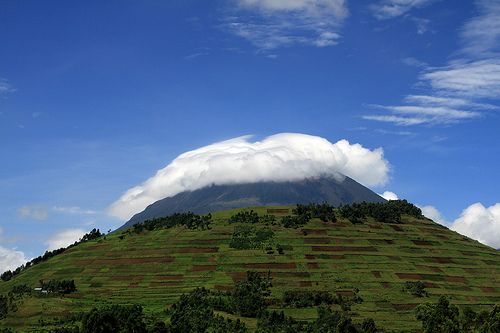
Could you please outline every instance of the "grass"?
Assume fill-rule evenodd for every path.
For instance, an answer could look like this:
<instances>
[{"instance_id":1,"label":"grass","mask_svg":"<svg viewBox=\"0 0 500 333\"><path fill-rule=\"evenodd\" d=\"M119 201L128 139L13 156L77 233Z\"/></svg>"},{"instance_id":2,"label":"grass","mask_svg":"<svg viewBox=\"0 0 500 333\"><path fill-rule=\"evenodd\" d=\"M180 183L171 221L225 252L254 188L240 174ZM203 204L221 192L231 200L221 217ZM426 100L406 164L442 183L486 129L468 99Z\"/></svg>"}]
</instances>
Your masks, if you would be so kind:
<instances>
[{"instance_id":1,"label":"grass","mask_svg":"<svg viewBox=\"0 0 500 333\"><path fill-rule=\"evenodd\" d=\"M19 309L0 322L0 327L10 327L19 331L39 331L39 319L49 321L70 314L87 310L99 304L118 303L134 303L143 305L147 314L166 318L165 309L179 298L181 294L202 286L212 289L227 290L238 280L244 278L246 270L271 271L273 278L272 296L279 299L287 289L329 291L333 293L357 289L365 302L352 306L353 318L358 321L371 316L385 330L418 331L419 324L414 317L413 307L422 302L435 302L440 295L448 295L455 304L479 310L500 302L500 256L498 251L451 231L429 220L419 220L404 216L402 225L383 224L372 220L354 225L344 219L331 224L313 220L303 228L293 230L274 225L275 243L285 247L284 255L268 254L263 250L235 250L228 246L234 226L226 222L237 210L214 213L214 223L210 231L189 230L182 227L128 235L120 239L120 233L112 234L98 240L84 243L27 270L8 282L0 282L0 293L7 293L13 285L24 283L37 288L40 279L75 279L78 293L63 297L50 296L25 298ZM420 298L401 291L405 281L425 281L430 297ZM316 315L314 308L284 310L287 314L301 320L313 319ZM260 214L266 214L268 207L253 207ZM251 327L255 327L255 319L243 319Z\"/></svg>"}]
</instances>

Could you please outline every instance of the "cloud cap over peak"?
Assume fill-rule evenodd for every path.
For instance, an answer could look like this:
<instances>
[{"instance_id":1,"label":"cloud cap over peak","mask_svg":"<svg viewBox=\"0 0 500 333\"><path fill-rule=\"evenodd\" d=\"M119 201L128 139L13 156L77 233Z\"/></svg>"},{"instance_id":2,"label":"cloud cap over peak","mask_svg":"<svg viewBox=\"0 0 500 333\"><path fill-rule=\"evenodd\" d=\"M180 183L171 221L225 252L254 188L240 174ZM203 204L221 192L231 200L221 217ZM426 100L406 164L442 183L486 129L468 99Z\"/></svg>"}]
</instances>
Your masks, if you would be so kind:
<instances>
[{"instance_id":1,"label":"cloud cap over peak","mask_svg":"<svg viewBox=\"0 0 500 333\"><path fill-rule=\"evenodd\" d=\"M384 185L387 181L390 167L389 162L385 159L381 148L370 150L359 144L352 144L345 140L341 140L333 144L322 137L293 133L282 133L267 137L260 141L250 142L251 136L244 136L216 143L181 154L169 164L143 183L130 189L108 208L108 214L124 220L145 209L149 204L166 197L170 197L184 191L199 189L210 185L237 184L270 181L291 181L328 175L333 176L346 175L368 186Z\"/></svg>"}]
</instances>

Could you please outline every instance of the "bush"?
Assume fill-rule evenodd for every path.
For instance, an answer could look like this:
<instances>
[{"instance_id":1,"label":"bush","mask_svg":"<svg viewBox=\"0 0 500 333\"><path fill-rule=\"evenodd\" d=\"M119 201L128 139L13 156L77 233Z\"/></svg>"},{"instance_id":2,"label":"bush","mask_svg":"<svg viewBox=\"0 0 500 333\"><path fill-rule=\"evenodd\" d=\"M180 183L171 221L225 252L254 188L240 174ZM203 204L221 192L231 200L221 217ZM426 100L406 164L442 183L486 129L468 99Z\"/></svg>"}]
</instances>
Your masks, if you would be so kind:
<instances>
[{"instance_id":1,"label":"bush","mask_svg":"<svg viewBox=\"0 0 500 333\"><path fill-rule=\"evenodd\" d=\"M274 238L274 232L270 229L265 228L259 229L252 226L244 225L239 226L235 226L232 237L229 244L230 248L241 249L256 249L265 247L266 245L269 246L269 242Z\"/></svg>"},{"instance_id":2,"label":"bush","mask_svg":"<svg viewBox=\"0 0 500 333\"><path fill-rule=\"evenodd\" d=\"M420 281L415 281L417 282L411 281L406 281L402 289L403 292L407 292L411 294L412 295L419 297L427 297L428 293L425 289L426 287L424 283Z\"/></svg>"},{"instance_id":3,"label":"bush","mask_svg":"<svg viewBox=\"0 0 500 333\"><path fill-rule=\"evenodd\" d=\"M114 333L123 332L146 333L146 326L144 322L144 316L142 307L137 305L130 305L126 306L122 305L113 305L99 308L94 308L88 313L84 315L82 322L82 333Z\"/></svg>"},{"instance_id":4,"label":"bush","mask_svg":"<svg viewBox=\"0 0 500 333\"><path fill-rule=\"evenodd\" d=\"M401 223L401 215L408 215L420 219L424 218L423 217L421 210L417 207L405 200L393 200L383 203L366 203L368 202L356 203L340 207L341 216L348 219L353 223L361 223L364 218L371 217L378 221L386 223Z\"/></svg>"},{"instance_id":5,"label":"bush","mask_svg":"<svg viewBox=\"0 0 500 333\"><path fill-rule=\"evenodd\" d=\"M252 272L247 272L247 277L246 281L240 282L237 283L231 296L232 302L232 308L234 312L246 317L256 317L265 307L265 297L270 295L270 289L271 285L270 278L270 274L268 274L267 278L262 278L258 272Z\"/></svg>"}]
</instances>

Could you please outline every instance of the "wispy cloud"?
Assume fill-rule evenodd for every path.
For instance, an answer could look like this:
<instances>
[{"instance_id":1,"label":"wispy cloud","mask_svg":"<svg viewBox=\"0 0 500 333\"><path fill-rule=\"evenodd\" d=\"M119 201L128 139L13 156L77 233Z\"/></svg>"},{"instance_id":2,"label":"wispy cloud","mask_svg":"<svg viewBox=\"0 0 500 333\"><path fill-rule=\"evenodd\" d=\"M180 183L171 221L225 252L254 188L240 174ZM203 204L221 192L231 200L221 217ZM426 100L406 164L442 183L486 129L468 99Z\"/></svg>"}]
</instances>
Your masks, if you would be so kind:
<instances>
[{"instance_id":1,"label":"wispy cloud","mask_svg":"<svg viewBox=\"0 0 500 333\"><path fill-rule=\"evenodd\" d=\"M66 247L81 239L81 237L87 232L82 229L67 229L59 232L54 235L44 243L47 245L47 250L51 251L57 249Z\"/></svg>"},{"instance_id":2,"label":"wispy cloud","mask_svg":"<svg viewBox=\"0 0 500 333\"><path fill-rule=\"evenodd\" d=\"M1 78L0 79L0 97L2 96L6 96L16 91L16 89L10 84L8 80Z\"/></svg>"},{"instance_id":3,"label":"wispy cloud","mask_svg":"<svg viewBox=\"0 0 500 333\"><path fill-rule=\"evenodd\" d=\"M408 64L424 67L418 78L418 85L430 91L426 95L409 95L404 98L402 105L394 106L385 106L377 105L376 107L390 112L392 114L365 115L363 119L386 122L390 122L396 125L447 124L457 123L469 119L478 118L485 114L484 110L495 110L500 108L491 101L500 99L500 2L490 0L478 0L476 3L479 14L466 22L460 33L463 46L456 54L455 58L445 66L439 67L431 67L425 64L421 65L409 58ZM418 1L401 1L409 4L418 5ZM399 1L390 1L395 3Z\"/></svg>"},{"instance_id":4,"label":"wispy cloud","mask_svg":"<svg viewBox=\"0 0 500 333\"><path fill-rule=\"evenodd\" d=\"M435 1L436 0L382 0L377 3L372 5L371 9L375 17L380 20L384 20L402 16L406 14L415 8L420 8L425 6Z\"/></svg>"},{"instance_id":5,"label":"wispy cloud","mask_svg":"<svg viewBox=\"0 0 500 333\"><path fill-rule=\"evenodd\" d=\"M467 96L473 98L490 98L492 99L500 97L500 59L490 59L475 61L463 61L455 62L445 67L428 70L421 75L421 80L429 84L436 92L447 95L454 96ZM498 18L500 21L500 14Z\"/></svg>"},{"instance_id":6,"label":"wispy cloud","mask_svg":"<svg viewBox=\"0 0 500 333\"><path fill-rule=\"evenodd\" d=\"M83 209L77 206L65 207L57 206L55 206L51 209L56 212L69 214L82 215L95 215L99 214L99 212L94 210Z\"/></svg>"},{"instance_id":7,"label":"wispy cloud","mask_svg":"<svg viewBox=\"0 0 500 333\"><path fill-rule=\"evenodd\" d=\"M324 47L337 44L341 37L339 30L344 20L349 15L345 0L234 0L236 7L232 15L225 18L223 28L235 35L245 39L261 50L268 50L295 45L306 45L320 47Z\"/></svg>"},{"instance_id":8,"label":"wispy cloud","mask_svg":"<svg viewBox=\"0 0 500 333\"><path fill-rule=\"evenodd\" d=\"M42 207L22 206L24 207L19 208L17 212L18 212L18 216L23 219L25 219L46 220L47 219L49 215L47 209L46 209Z\"/></svg>"}]
</instances>

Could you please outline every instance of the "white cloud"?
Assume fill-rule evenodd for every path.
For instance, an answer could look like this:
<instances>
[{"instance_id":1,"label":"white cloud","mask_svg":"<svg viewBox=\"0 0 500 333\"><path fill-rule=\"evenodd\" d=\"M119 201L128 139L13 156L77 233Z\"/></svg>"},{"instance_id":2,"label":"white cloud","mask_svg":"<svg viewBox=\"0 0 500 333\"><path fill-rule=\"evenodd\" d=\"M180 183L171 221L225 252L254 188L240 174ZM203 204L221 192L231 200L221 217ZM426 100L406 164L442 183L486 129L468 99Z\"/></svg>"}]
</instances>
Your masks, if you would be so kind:
<instances>
[{"instance_id":1,"label":"white cloud","mask_svg":"<svg viewBox=\"0 0 500 333\"><path fill-rule=\"evenodd\" d=\"M48 212L45 208L39 207L24 206L18 209L18 215L20 218L27 219L46 220L48 217Z\"/></svg>"},{"instance_id":2,"label":"white cloud","mask_svg":"<svg viewBox=\"0 0 500 333\"><path fill-rule=\"evenodd\" d=\"M8 270L13 270L20 266L28 261L25 256L23 252L18 250L4 247L0 244L0 274ZM3 235L3 231L0 226L0 242L6 241Z\"/></svg>"},{"instance_id":3,"label":"white cloud","mask_svg":"<svg viewBox=\"0 0 500 333\"><path fill-rule=\"evenodd\" d=\"M82 215L94 215L99 214L99 212L94 210L83 209L77 206L66 207L62 206L55 206L51 209L56 212L69 214Z\"/></svg>"},{"instance_id":4,"label":"white cloud","mask_svg":"<svg viewBox=\"0 0 500 333\"><path fill-rule=\"evenodd\" d=\"M387 200L397 200L399 199L397 195L393 192L389 191L385 191L383 194L378 194L382 197Z\"/></svg>"},{"instance_id":5,"label":"white cloud","mask_svg":"<svg viewBox=\"0 0 500 333\"><path fill-rule=\"evenodd\" d=\"M66 229L56 234L49 239L45 243L49 251L58 249L66 247L72 244L80 239L86 232L85 230L81 229Z\"/></svg>"},{"instance_id":6,"label":"white cloud","mask_svg":"<svg viewBox=\"0 0 500 333\"><path fill-rule=\"evenodd\" d=\"M340 38L338 31L344 20L349 15L345 0L233 0L236 5L236 15L231 16L226 19L223 27L230 32L249 41L261 50L267 50L294 45L307 45L319 47L324 47L337 44Z\"/></svg>"},{"instance_id":7,"label":"white cloud","mask_svg":"<svg viewBox=\"0 0 500 333\"><path fill-rule=\"evenodd\" d=\"M465 96L473 98L487 98L498 99L500 95L500 59L496 58L476 61L460 61L454 62L445 67L429 70L421 75L421 80L428 83L433 89L440 93L448 95Z\"/></svg>"},{"instance_id":8,"label":"white cloud","mask_svg":"<svg viewBox=\"0 0 500 333\"><path fill-rule=\"evenodd\" d=\"M443 225L447 225L448 223L447 222L438 209L433 206L429 205L425 206L419 207L422 211L423 215L432 220Z\"/></svg>"},{"instance_id":9,"label":"white cloud","mask_svg":"<svg viewBox=\"0 0 500 333\"><path fill-rule=\"evenodd\" d=\"M435 0L383 0L371 6L373 14L377 19L382 20L389 19L401 16L406 14L415 8L420 8L425 6L429 4Z\"/></svg>"},{"instance_id":10,"label":"white cloud","mask_svg":"<svg viewBox=\"0 0 500 333\"><path fill-rule=\"evenodd\" d=\"M424 206L420 207L424 215L438 223L447 226L452 230L490 246L496 248L500 248L500 203L496 203L494 206L486 207L480 203L475 203L463 210L459 218L450 223L445 219L437 208L433 206Z\"/></svg>"},{"instance_id":11,"label":"white cloud","mask_svg":"<svg viewBox=\"0 0 500 333\"><path fill-rule=\"evenodd\" d=\"M500 50L500 2L496 0L480 0L476 2L479 14L468 21L463 28L461 36L464 43L463 52L473 57L479 56L480 57L496 56Z\"/></svg>"},{"instance_id":12,"label":"white cloud","mask_svg":"<svg viewBox=\"0 0 500 333\"><path fill-rule=\"evenodd\" d=\"M464 210L459 218L454 221L450 228L451 229L469 237L477 240L480 242L495 248L500 248L500 202L487 208L480 203L475 203Z\"/></svg>"},{"instance_id":13,"label":"white cloud","mask_svg":"<svg viewBox=\"0 0 500 333\"><path fill-rule=\"evenodd\" d=\"M427 124L452 124L461 122L468 119L477 118L485 114L479 110L498 110L498 106L482 102L483 99L498 100L500 96L500 2L491 0L477 0L476 4L479 14L467 22L461 31L463 46L456 55L461 56L449 62L446 66L436 67L430 67L411 58L406 58L405 63L425 67L420 74L418 85L431 91L426 95L407 95L403 102L408 105L394 106L378 106L398 115L369 115L362 117L365 119L392 123L396 125L405 126ZM418 6L428 1L388 0L378 4L394 4L387 8L405 9L407 5Z\"/></svg>"},{"instance_id":14,"label":"white cloud","mask_svg":"<svg viewBox=\"0 0 500 333\"><path fill-rule=\"evenodd\" d=\"M20 266L28 261L25 257L24 253L22 251L6 248L0 245L0 274L8 270L13 270Z\"/></svg>"},{"instance_id":15,"label":"white cloud","mask_svg":"<svg viewBox=\"0 0 500 333\"><path fill-rule=\"evenodd\" d=\"M388 181L389 163L384 158L382 148L370 150L358 144L352 144L345 140L341 140L333 144L321 137L290 133L283 133L264 138L262 141L251 142L248 136L215 143L180 155L164 168L140 185L130 189L108 208L109 214L125 220L144 209L148 205L162 198L169 197L186 190L194 190L213 184L247 183L263 181L287 181L327 175L337 176L341 173L369 186L383 185Z\"/></svg>"}]
</instances>

